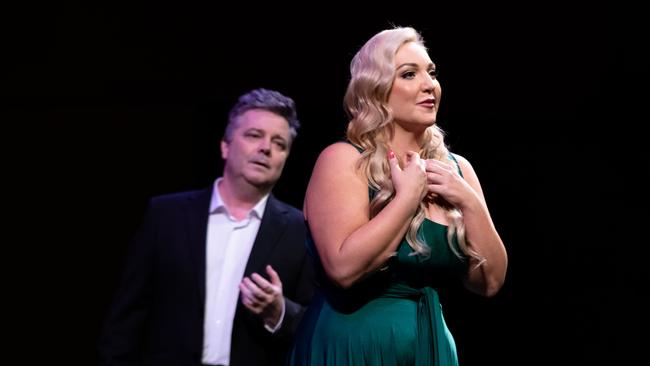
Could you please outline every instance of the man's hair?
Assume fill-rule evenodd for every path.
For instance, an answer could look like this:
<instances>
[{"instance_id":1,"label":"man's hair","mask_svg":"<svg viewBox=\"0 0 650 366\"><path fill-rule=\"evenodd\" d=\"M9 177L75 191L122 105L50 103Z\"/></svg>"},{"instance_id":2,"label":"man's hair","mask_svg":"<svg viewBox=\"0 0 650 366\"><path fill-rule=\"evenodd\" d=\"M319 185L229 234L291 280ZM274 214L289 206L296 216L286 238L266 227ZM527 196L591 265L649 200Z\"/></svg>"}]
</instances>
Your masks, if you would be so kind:
<instances>
[{"instance_id":1,"label":"man's hair","mask_svg":"<svg viewBox=\"0 0 650 366\"><path fill-rule=\"evenodd\" d=\"M228 123L225 130L224 139L226 142L230 142L238 121L239 117L247 111L253 109L267 110L285 118L289 125L291 140L295 139L300 125L297 115L295 103L292 99L276 91L262 88L258 88L240 96L237 102L230 110Z\"/></svg>"}]
</instances>

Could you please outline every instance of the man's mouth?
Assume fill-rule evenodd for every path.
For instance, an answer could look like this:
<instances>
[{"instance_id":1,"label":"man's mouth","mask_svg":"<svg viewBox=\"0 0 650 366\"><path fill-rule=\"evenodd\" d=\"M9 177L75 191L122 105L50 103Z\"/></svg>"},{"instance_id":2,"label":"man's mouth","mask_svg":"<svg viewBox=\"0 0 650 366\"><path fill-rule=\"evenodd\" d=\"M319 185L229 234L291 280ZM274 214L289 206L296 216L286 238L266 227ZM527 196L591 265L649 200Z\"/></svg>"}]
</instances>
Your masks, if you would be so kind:
<instances>
[{"instance_id":1,"label":"man's mouth","mask_svg":"<svg viewBox=\"0 0 650 366\"><path fill-rule=\"evenodd\" d=\"M256 165L261 166L268 169L269 167L270 169L270 164L268 162L260 160L254 160L250 162Z\"/></svg>"}]
</instances>

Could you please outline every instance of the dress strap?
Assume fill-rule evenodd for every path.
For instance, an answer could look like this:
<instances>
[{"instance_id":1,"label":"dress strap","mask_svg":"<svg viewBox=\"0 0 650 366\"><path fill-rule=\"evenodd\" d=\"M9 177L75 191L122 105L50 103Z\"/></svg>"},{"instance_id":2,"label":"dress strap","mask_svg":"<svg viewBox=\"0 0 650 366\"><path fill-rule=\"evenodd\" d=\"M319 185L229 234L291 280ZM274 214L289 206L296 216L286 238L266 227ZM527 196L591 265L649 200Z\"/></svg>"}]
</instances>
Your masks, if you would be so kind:
<instances>
[{"instance_id":1,"label":"dress strap","mask_svg":"<svg viewBox=\"0 0 650 366\"><path fill-rule=\"evenodd\" d=\"M378 192L378 191L374 189L369 185L368 189L369 199L371 201L372 201ZM357 145L346 139L342 141L353 146L360 154L363 153L364 149L361 147Z\"/></svg>"},{"instance_id":2,"label":"dress strap","mask_svg":"<svg viewBox=\"0 0 650 366\"><path fill-rule=\"evenodd\" d=\"M449 156L450 160L454 161L457 167L458 172L461 177L463 177L463 174L457 159L454 153L449 152Z\"/></svg>"},{"instance_id":3,"label":"dress strap","mask_svg":"<svg viewBox=\"0 0 650 366\"><path fill-rule=\"evenodd\" d=\"M359 153L363 153L364 149L362 147L355 144L348 140L349 139L345 139L341 141L349 144L353 146Z\"/></svg>"}]
</instances>

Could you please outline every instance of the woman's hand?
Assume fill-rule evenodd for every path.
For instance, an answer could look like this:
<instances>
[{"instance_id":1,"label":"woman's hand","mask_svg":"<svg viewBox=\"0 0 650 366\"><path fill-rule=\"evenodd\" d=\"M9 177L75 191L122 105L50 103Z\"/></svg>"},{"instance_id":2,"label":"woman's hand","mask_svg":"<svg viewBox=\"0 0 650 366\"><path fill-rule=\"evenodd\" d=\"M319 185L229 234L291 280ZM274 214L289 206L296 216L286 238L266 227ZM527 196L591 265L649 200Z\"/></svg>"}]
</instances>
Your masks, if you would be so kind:
<instances>
[{"instance_id":1,"label":"woman's hand","mask_svg":"<svg viewBox=\"0 0 650 366\"><path fill-rule=\"evenodd\" d=\"M396 197L403 197L408 200L411 200L416 206L427 195L427 175L425 171L425 160L421 159L418 152L408 151L406 157L406 162L404 168L400 168L398 160L393 151L389 151L388 155L391 172L391 177L395 190Z\"/></svg>"},{"instance_id":2,"label":"woman's hand","mask_svg":"<svg viewBox=\"0 0 650 366\"><path fill-rule=\"evenodd\" d=\"M472 198L477 198L476 192L472 188L459 174L455 166L444 162L433 159L424 160L426 174L427 196L431 198L438 196L442 197L451 204L460 209Z\"/></svg>"}]
</instances>

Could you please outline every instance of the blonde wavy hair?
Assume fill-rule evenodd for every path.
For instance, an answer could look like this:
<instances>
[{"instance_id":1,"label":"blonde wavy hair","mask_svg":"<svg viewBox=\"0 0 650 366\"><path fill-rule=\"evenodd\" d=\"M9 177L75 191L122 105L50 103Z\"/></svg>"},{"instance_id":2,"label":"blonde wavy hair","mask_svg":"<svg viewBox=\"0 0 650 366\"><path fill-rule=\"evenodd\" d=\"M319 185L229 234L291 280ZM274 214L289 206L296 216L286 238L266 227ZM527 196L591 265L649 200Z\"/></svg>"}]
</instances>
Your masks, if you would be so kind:
<instances>
[{"instance_id":1,"label":"blonde wavy hair","mask_svg":"<svg viewBox=\"0 0 650 366\"><path fill-rule=\"evenodd\" d=\"M387 159L388 143L394 135L393 116L387 103L396 73L394 62L395 54L402 45L409 42L414 42L426 49L421 35L411 27L400 27L393 29L385 30L372 37L355 55L350 66L351 77L344 99L345 108L350 118L347 130L347 140L363 149L358 168L364 172L372 189L377 191L370 203L370 218L374 217L393 199L395 192L390 175L390 167ZM449 248L460 258L464 260L466 255L475 258L481 263L483 259L479 254L468 247L462 213L442 198L438 198L435 202L443 208L450 223L447 234ZM418 143L420 147L419 155L424 159L450 160L450 154L444 141L444 132L435 124L428 127ZM418 229L426 217L426 202L421 202L416 213L410 223L405 239L414 251L413 255L430 256L431 250L418 235ZM461 254L452 243L455 234Z\"/></svg>"}]
</instances>

